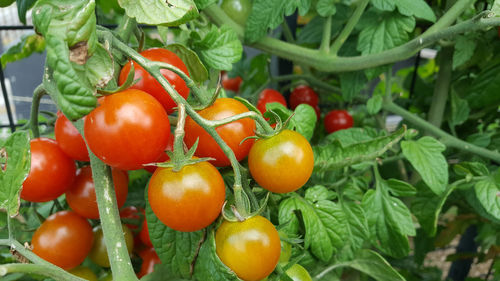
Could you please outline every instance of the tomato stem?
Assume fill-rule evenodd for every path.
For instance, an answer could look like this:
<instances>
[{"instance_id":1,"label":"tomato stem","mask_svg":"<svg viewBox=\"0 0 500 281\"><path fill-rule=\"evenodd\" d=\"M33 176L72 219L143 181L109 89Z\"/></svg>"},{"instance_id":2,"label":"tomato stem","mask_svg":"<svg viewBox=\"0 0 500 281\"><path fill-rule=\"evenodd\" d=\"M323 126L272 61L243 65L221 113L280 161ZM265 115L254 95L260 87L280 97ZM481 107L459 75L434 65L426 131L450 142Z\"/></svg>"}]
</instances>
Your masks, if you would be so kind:
<instances>
[{"instance_id":1,"label":"tomato stem","mask_svg":"<svg viewBox=\"0 0 500 281\"><path fill-rule=\"evenodd\" d=\"M330 14L325 21L323 29L322 39L321 44L319 49L321 53L326 54L328 54L330 51L331 32L332 22L332 17Z\"/></svg>"},{"instance_id":2,"label":"tomato stem","mask_svg":"<svg viewBox=\"0 0 500 281\"><path fill-rule=\"evenodd\" d=\"M43 85L38 85L35 89L33 95L31 110L30 115L29 127L33 134L33 138L38 138L40 135L38 124L38 116L40 103L41 99L46 93L45 89L44 89Z\"/></svg>"},{"instance_id":3,"label":"tomato stem","mask_svg":"<svg viewBox=\"0 0 500 281\"><path fill-rule=\"evenodd\" d=\"M446 47L441 50L439 61L439 71L437 77L431 104L428 115L428 121L433 125L439 128L441 126L446 106L446 102L448 98L449 91L452 72L452 68L454 47Z\"/></svg>"},{"instance_id":4,"label":"tomato stem","mask_svg":"<svg viewBox=\"0 0 500 281\"><path fill-rule=\"evenodd\" d=\"M339 35L335 40L331 46L330 51L332 55L336 56L338 52L345 42L350 35L356 25L359 21L370 0L362 0L357 2L357 6L354 12L351 16L348 21Z\"/></svg>"}]
</instances>

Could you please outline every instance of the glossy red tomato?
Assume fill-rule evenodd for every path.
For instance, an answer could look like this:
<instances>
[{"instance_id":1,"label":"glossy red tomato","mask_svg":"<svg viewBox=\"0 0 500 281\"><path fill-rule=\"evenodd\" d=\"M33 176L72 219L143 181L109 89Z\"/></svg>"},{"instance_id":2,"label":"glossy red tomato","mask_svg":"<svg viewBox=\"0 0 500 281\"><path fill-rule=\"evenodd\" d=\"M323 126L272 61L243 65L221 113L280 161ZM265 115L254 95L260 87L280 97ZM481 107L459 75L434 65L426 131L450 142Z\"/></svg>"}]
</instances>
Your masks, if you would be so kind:
<instances>
[{"instance_id":1,"label":"glossy red tomato","mask_svg":"<svg viewBox=\"0 0 500 281\"><path fill-rule=\"evenodd\" d=\"M89 254L89 258L96 264L102 267L110 267L110 263L107 251L106 242L105 243L102 227L99 225L93 229L94 237L94 242L91 250ZM128 252L131 253L134 247L133 235L130 229L126 226L122 224L123 235Z\"/></svg>"},{"instance_id":2,"label":"glossy red tomato","mask_svg":"<svg viewBox=\"0 0 500 281\"><path fill-rule=\"evenodd\" d=\"M161 263L160 259L157 254L154 248L150 247L143 250L139 253L139 255L142 259L143 260L140 271L137 275L140 278L154 271L154 266Z\"/></svg>"},{"instance_id":3,"label":"glossy red tomato","mask_svg":"<svg viewBox=\"0 0 500 281\"><path fill-rule=\"evenodd\" d=\"M177 105L175 103L163 88L159 82L155 80L152 76L139 65L134 62L134 79L141 79L137 83L130 87L130 88L144 91L156 98L164 107L168 114L172 113ZM160 48L152 48L139 53L148 60L167 63L176 67L189 76L189 73L187 68L183 61L174 53L168 50ZM170 70L162 69L161 72L163 75L180 95L187 99L189 93L189 89L183 79ZM126 80L131 68L132 63L130 60L121 70L119 78L119 85L123 84Z\"/></svg>"},{"instance_id":4,"label":"glossy red tomato","mask_svg":"<svg viewBox=\"0 0 500 281\"><path fill-rule=\"evenodd\" d=\"M166 162L167 161L171 159L169 157L165 151L173 151L173 146L175 138L174 134L170 134L170 135L166 148L165 148L163 153L160 156L155 162L156 163ZM144 169L149 172L152 173L156 170L157 166L144 166Z\"/></svg>"},{"instance_id":5,"label":"glossy red tomato","mask_svg":"<svg viewBox=\"0 0 500 281\"><path fill-rule=\"evenodd\" d=\"M202 162L191 165L184 166L180 171L175 172L170 168L158 168L152 176L149 182L148 196L151 207L153 211L160 221L174 230L187 232L196 231L206 227L212 223L220 214L225 198L225 186L222 177L217 169L211 164L207 162Z\"/></svg>"},{"instance_id":6,"label":"glossy red tomato","mask_svg":"<svg viewBox=\"0 0 500 281\"><path fill-rule=\"evenodd\" d=\"M23 184L21 195L22 199L33 202L46 202L55 199L64 193L71 185L75 178L75 173L76 169L74 161L65 154L60 148L55 140L47 138L38 138L30 141L31 157L31 166L29 174Z\"/></svg>"},{"instance_id":7,"label":"glossy red tomato","mask_svg":"<svg viewBox=\"0 0 500 281\"><path fill-rule=\"evenodd\" d=\"M271 89L265 89L259 94L259 98L257 102L257 108L263 115L265 111L266 113L266 104L268 103L277 102L285 106L286 107L287 105L286 100L282 94L275 90Z\"/></svg>"},{"instance_id":8,"label":"glossy red tomato","mask_svg":"<svg viewBox=\"0 0 500 281\"><path fill-rule=\"evenodd\" d=\"M64 114L58 112L58 117L55 123L54 131L55 137L61 149L70 157L75 160L82 161L90 161L89 156L86 145L82 137L74 125L66 118Z\"/></svg>"},{"instance_id":9,"label":"glossy red tomato","mask_svg":"<svg viewBox=\"0 0 500 281\"><path fill-rule=\"evenodd\" d=\"M313 89L306 85L300 85L295 88L290 95L289 100L290 108L294 110L299 104L307 104L313 107L313 108L317 106L319 102L319 98L317 94Z\"/></svg>"},{"instance_id":10,"label":"glossy red tomato","mask_svg":"<svg viewBox=\"0 0 500 281\"><path fill-rule=\"evenodd\" d=\"M149 233L146 217L144 215L144 219L142 223L141 230L139 234L140 239L142 243L148 247L153 247Z\"/></svg>"},{"instance_id":11,"label":"glossy red tomato","mask_svg":"<svg viewBox=\"0 0 500 281\"><path fill-rule=\"evenodd\" d=\"M275 268L280 257L281 248L279 235L273 224L268 220L261 216L256 216L241 222L234 222L224 221L216 232L215 238L216 246L216 253L223 263L236 273L238 277L246 281L257 281L262 279L269 275Z\"/></svg>"},{"instance_id":12,"label":"glossy red tomato","mask_svg":"<svg viewBox=\"0 0 500 281\"><path fill-rule=\"evenodd\" d=\"M103 98L100 105L87 116L84 126L84 133L89 147L96 156L108 165L124 170L133 170L143 168L143 164L151 163L158 159L167 145L170 134L170 127L168 116L162 106L154 98L142 91L130 89Z\"/></svg>"},{"instance_id":13,"label":"glossy red tomato","mask_svg":"<svg viewBox=\"0 0 500 281\"><path fill-rule=\"evenodd\" d=\"M78 170L75 181L71 188L66 193L66 200L71 209L83 217L91 219L99 219L99 213L96 198L95 188L92 176L92 171L90 166L85 166ZM115 188L116 197L119 209L125 203L128 192L128 177L127 172L113 168L112 169L112 177Z\"/></svg>"},{"instance_id":14,"label":"glossy red tomato","mask_svg":"<svg viewBox=\"0 0 500 281\"><path fill-rule=\"evenodd\" d=\"M276 135L266 139L259 139L253 146L249 154L248 161L250 173L257 183L264 188L272 192L279 193L285 193L294 191L303 186L311 176L314 164L314 158L311 146L307 140L297 132L289 130L284 130Z\"/></svg>"},{"instance_id":15,"label":"glossy red tomato","mask_svg":"<svg viewBox=\"0 0 500 281\"><path fill-rule=\"evenodd\" d=\"M237 93L239 90L240 86L242 82L242 78L238 76L233 78L229 78L226 72L222 76L222 85L225 90L229 90Z\"/></svg>"},{"instance_id":16,"label":"glossy red tomato","mask_svg":"<svg viewBox=\"0 0 500 281\"><path fill-rule=\"evenodd\" d=\"M190 148L199 137L198 146L195 155L199 157L211 157L216 160L210 162L218 167L229 166L230 161L216 142L208 133L191 118L187 116L185 126L185 142ZM255 121L249 118L245 118L215 128L217 132L226 143L233 151L238 161L242 160L247 156L254 141L250 140L241 143L246 137L253 136L256 128ZM234 99L228 98L219 98L212 105L198 112L201 116L208 120L219 120L236 115L241 113L248 112L248 109L240 102Z\"/></svg>"},{"instance_id":17,"label":"glossy red tomato","mask_svg":"<svg viewBox=\"0 0 500 281\"><path fill-rule=\"evenodd\" d=\"M324 121L324 125L327 132L330 133L340 130L350 128L353 126L353 119L352 117L347 111L343 110L333 110L329 112L325 115Z\"/></svg>"},{"instance_id":18,"label":"glossy red tomato","mask_svg":"<svg viewBox=\"0 0 500 281\"><path fill-rule=\"evenodd\" d=\"M93 241L93 234L91 226L87 220L73 212L69 211L60 211L49 216L35 232L32 238L32 242L33 252L42 258L66 270L72 269L82 263L87 256L91 249Z\"/></svg>"},{"instance_id":19,"label":"glossy red tomato","mask_svg":"<svg viewBox=\"0 0 500 281\"><path fill-rule=\"evenodd\" d=\"M134 221L131 223L127 223L125 224L128 228L132 230L139 229L139 223L142 217L143 216L139 213L143 212L135 206L126 206L128 207L123 207L120 211L120 218L129 220L130 221Z\"/></svg>"}]
</instances>

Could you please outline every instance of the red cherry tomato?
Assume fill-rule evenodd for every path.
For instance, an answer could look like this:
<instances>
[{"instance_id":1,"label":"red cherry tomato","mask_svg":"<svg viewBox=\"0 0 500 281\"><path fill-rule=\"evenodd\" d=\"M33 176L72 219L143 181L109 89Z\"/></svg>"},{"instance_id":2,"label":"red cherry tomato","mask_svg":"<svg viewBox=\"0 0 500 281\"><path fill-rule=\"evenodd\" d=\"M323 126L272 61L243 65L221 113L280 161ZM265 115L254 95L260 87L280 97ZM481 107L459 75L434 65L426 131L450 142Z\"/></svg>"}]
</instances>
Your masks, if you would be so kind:
<instances>
[{"instance_id":1,"label":"red cherry tomato","mask_svg":"<svg viewBox=\"0 0 500 281\"><path fill-rule=\"evenodd\" d=\"M139 222L142 216L141 214L140 216L141 210L134 206L126 206L128 207L123 207L120 211L120 218L125 219L127 219L132 221L135 223L129 223L125 224L129 229L134 230L139 229Z\"/></svg>"},{"instance_id":2,"label":"red cherry tomato","mask_svg":"<svg viewBox=\"0 0 500 281\"><path fill-rule=\"evenodd\" d=\"M304 85L300 85L294 89L290 95L289 100L290 108L294 110L299 104L307 104L312 106L313 108L317 106L319 102L319 98L317 94L313 89L308 86Z\"/></svg>"},{"instance_id":3,"label":"red cherry tomato","mask_svg":"<svg viewBox=\"0 0 500 281\"><path fill-rule=\"evenodd\" d=\"M185 166L180 171L176 172L172 171L172 168L163 168L159 167L152 176L149 182L148 194L149 202L153 211L160 221L174 230L187 232L196 231L206 227L212 223L220 214L225 198L225 186L222 177L217 169L211 164L207 162L202 162Z\"/></svg>"},{"instance_id":4,"label":"red cherry tomato","mask_svg":"<svg viewBox=\"0 0 500 281\"><path fill-rule=\"evenodd\" d=\"M167 151L173 151L173 146L175 138L174 134L170 134L166 148L165 148L163 153L160 156L155 162L156 163L166 162L166 161L170 160L169 156L164 152ZM144 169L149 172L153 174L157 167L158 166L144 166Z\"/></svg>"},{"instance_id":5,"label":"red cherry tomato","mask_svg":"<svg viewBox=\"0 0 500 281\"><path fill-rule=\"evenodd\" d=\"M91 249L93 241L93 234L92 229L88 221L75 213L70 211L62 211L53 214L46 219L33 235L32 240L33 252L42 258L66 270L71 269L81 264L87 256Z\"/></svg>"},{"instance_id":6,"label":"red cherry tomato","mask_svg":"<svg viewBox=\"0 0 500 281\"><path fill-rule=\"evenodd\" d=\"M64 193L71 185L75 178L75 173L76 169L75 164L72 159L67 156L60 148L55 140L47 138L38 138L30 141L31 157L31 169L23 185L21 193L21 198L28 201L35 202L47 202L55 199Z\"/></svg>"},{"instance_id":7,"label":"red cherry tomato","mask_svg":"<svg viewBox=\"0 0 500 281\"><path fill-rule=\"evenodd\" d=\"M254 141L249 139L241 143L246 137L253 136L256 128L255 122L249 118L245 118L215 128L217 132L226 143L233 151L238 161L242 160L247 156ZM219 146L209 134L191 118L187 116L185 126L185 141L189 148L199 139L198 146L195 155L199 157L211 157L216 160L210 162L218 167L229 166L230 162ZM234 99L228 98L219 98L212 105L198 112L201 116L208 120L219 120L236 115L241 113L248 112L248 109L240 102Z\"/></svg>"},{"instance_id":8,"label":"red cherry tomato","mask_svg":"<svg viewBox=\"0 0 500 281\"><path fill-rule=\"evenodd\" d=\"M140 271L137 275L140 278L154 271L154 265L159 264L161 263L160 259L157 254L154 248L150 247L143 250L139 253L139 255L142 259L143 260Z\"/></svg>"},{"instance_id":9,"label":"red cherry tomato","mask_svg":"<svg viewBox=\"0 0 500 281\"><path fill-rule=\"evenodd\" d=\"M333 110L329 112L325 115L324 121L324 125L327 132L330 133L340 130L350 128L353 126L353 119L352 117L347 111L343 110Z\"/></svg>"},{"instance_id":10,"label":"red cherry tomato","mask_svg":"<svg viewBox=\"0 0 500 281\"><path fill-rule=\"evenodd\" d=\"M82 161L90 161L89 156L86 145L82 137L74 125L66 118L64 114L58 112L58 117L55 123L54 131L55 137L61 149L70 157L75 160Z\"/></svg>"},{"instance_id":11,"label":"red cherry tomato","mask_svg":"<svg viewBox=\"0 0 500 281\"><path fill-rule=\"evenodd\" d=\"M229 90L237 93L239 90L240 86L242 82L242 78L238 76L233 78L229 78L226 72L222 76L222 85L225 90Z\"/></svg>"},{"instance_id":12,"label":"red cherry tomato","mask_svg":"<svg viewBox=\"0 0 500 281\"><path fill-rule=\"evenodd\" d=\"M286 107L287 105L286 100L282 94L275 90L271 89L265 89L259 94L259 98L257 102L257 108L263 115L266 111L266 104L269 103L276 102L280 103Z\"/></svg>"},{"instance_id":13,"label":"red cherry tomato","mask_svg":"<svg viewBox=\"0 0 500 281\"><path fill-rule=\"evenodd\" d=\"M77 172L75 181L71 188L66 193L66 201L73 211L86 218L93 219L99 219L99 213L96 198L95 188L92 176L92 171L90 166L80 168ZM112 168L112 175L118 206L119 208L125 203L128 192L128 177L127 172Z\"/></svg>"},{"instance_id":14,"label":"red cherry tomato","mask_svg":"<svg viewBox=\"0 0 500 281\"><path fill-rule=\"evenodd\" d=\"M272 223L262 216L256 216L241 222L234 222L224 221L215 233L216 253L223 263L236 273L238 277L246 281L257 281L266 277L273 271L277 264L280 257L281 248L280 239L278 232Z\"/></svg>"},{"instance_id":15,"label":"red cherry tomato","mask_svg":"<svg viewBox=\"0 0 500 281\"><path fill-rule=\"evenodd\" d=\"M139 235L141 242L148 247L153 247L150 237L146 219L144 216L144 218Z\"/></svg>"},{"instance_id":16,"label":"red cherry tomato","mask_svg":"<svg viewBox=\"0 0 500 281\"><path fill-rule=\"evenodd\" d=\"M152 76L139 65L134 62L134 79L140 79L137 83L130 87L132 89L136 89L144 91L156 98L161 103L168 114L172 113L177 105L175 103L163 88L159 82L155 80ZM189 76L189 73L187 68L183 61L174 53L168 50L160 48L152 48L139 53L145 58L152 61L162 62L170 64L176 67ZM161 72L163 75L180 95L186 99L189 94L189 89L183 79L170 70L162 69ZM123 84L126 80L131 68L132 63L130 60L121 70L119 78L119 85Z\"/></svg>"},{"instance_id":17,"label":"red cherry tomato","mask_svg":"<svg viewBox=\"0 0 500 281\"><path fill-rule=\"evenodd\" d=\"M96 156L108 165L124 170L133 170L143 168L143 164L154 162L158 159L167 145L170 134L170 125L167 114L161 105L154 98L142 91L130 89L105 97L101 100L101 104L88 115L85 121L84 128L85 137L89 147Z\"/></svg>"}]
</instances>

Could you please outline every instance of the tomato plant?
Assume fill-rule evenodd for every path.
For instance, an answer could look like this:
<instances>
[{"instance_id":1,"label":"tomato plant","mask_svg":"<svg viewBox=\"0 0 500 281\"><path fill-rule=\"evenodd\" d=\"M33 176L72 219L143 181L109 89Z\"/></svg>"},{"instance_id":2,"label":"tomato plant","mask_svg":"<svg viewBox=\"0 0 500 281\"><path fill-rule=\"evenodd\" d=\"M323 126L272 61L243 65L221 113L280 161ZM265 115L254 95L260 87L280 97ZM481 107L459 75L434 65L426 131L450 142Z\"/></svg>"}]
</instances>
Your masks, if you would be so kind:
<instances>
[{"instance_id":1,"label":"tomato plant","mask_svg":"<svg viewBox=\"0 0 500 281\"><path fill-rule=\"evenodd\" d=\"M221 7L228 16L233 20L239 24L243 26L244 26L252 8L252 4L250 0L223 0L221 4Z\"/></svg>"},{"instance_id":2,"label":"tomato plant","mask_svg":"<svg viewBox=\"0 0 500 281\"><path fill-rule=\"evenodd\" d=\"M154 271L154 266L161 263L160 259L157 254L154 248L150 247L149 248L143 249L139 254L140 258L141 256L142 262L141 267L139 273L136 275L140 278Z\"/></svg>"},{"instance_id":3,"label":"tomato plant","mask_svg":"<svg viewBox=\"0 0 500 281\"><path fill-rule=\"evenodd\" d=\"M260 280L266 277L273 271L277 264L280 256L281 249L279 236L277 231L273 224L265 218L261 216L256 216L241 222L234 222L224 221L217 230L215 238L216 244L216 252L221 261L234 271L240 278L246 281L255 281Z\"/></svg>"},{"instance_id":4,"label":"tomato plant","mask_svg":"<svg viewBox=\"0 0 500 281\"><path fill-rule=\"evenodd\" d=\"M266 104L274 102L280 103L286 107L287 105L286 100L283 95L279 92L275 90L271 89L264 89L259 95L259 97L257 103L257 108L263 115L266 111Z\"/></svg>"},{"instance_id":5,"label":"tomato plant","mask_svg":"<svg viewBox=\"0 0 500 281\"><path fill-rule=\"evenodd\" d=\"M313 107L317 106L319 102L319 98L317 94L313 89L306 85L298 85L291 93L289 99L290 109L294 109L300 104L307 104Z\"/></svg>"},{"instance_id":6,"label":"tomato plant","mask_svg":"<svg viewBox=\"0 0 500 281\"><path fill-rule=\"evenodd\" d=\"M78 131L74 126L63 114L59 112L54 128L55 139L63 152L73 159L80 161L90 161L89 157L86 144L82 137Z\"/></svg>"},{"instance_id":7,"label":"tomato plant","mask_svg":"<svg viewBox=\"0 0 500 281\"><path fill-rule=\"evenodd\" d=\"M143 168L143 164L147 164L156 161L160 156L167 145L170 134L170 124L167 115L162 107L154 98L139 90L131 89L105 97L100 101L100 105L87 116L84 127L85 137L90 150L106 164L124 170L133 170Z\"/></svg>"},{"instance_id":8,"label":"tomato plant","mask_svg":"<svg viewBox=\"0 0 500 281\"><path fill-rule=\"evenodd\" d=\"M139 231L139 236L140 240L145 246L149 247L153 247L149 233L149 229L148 228L146 219L144 219L142 223L140 233Z\"/></svg>"},{"instance_id":9,"label":"tomato plant","mask_svg":"<svg viewBox=\"0 0 500 281\"><path fill-rule=\"evenodd\" d=\"M69 206L73 211L82 216L89 219L99 219L99 213L96 198L95 187L92 176L92 171L90 166L86 166L79 169L76 173L76 177L74 183L66 192L66 200ZM114 168L112 170L112 176L118 207L121 207L125 203L128 192L128 177L127 172Z\"/></svg>"},{"instance_id":10,"label":"tomato plant","mask_svg":"<svg viewBox=\"0 0 500 281\"><path fill-rule=\"evenodd\" d=\"M327 132L330 133L340 130L345 129L347 129L352 127L354 122L352 117L347 111L343 110L332 110L325 115L324 121L324 125Z\"/></svg>"},{"instance_id":11,"label":"tomato plant","mask_svg":"<svg viewBox=\"0 0 500 281\"><path fill-rule=\"evenodd\" d=\"M151 95L159 101L169 115L177 105L163 88L160 83L153 78L146 70L139 65L130 61L122 68L120 73L119 82L121 85L125 82L133 64L134 70L134 79L141 79L129 88L143 91ZM189 75L188 69L182 60L173 52L169 50L161 48L151 48L140 53L145 58L152 61L167 63L179 69L187 75ZM161 72L164 77L171 83L174 88L183 98L187 98L189 94L189 89L183 79L170 70L162 69Z\"/></svg>"},{"instance_id":12,"label":"tomato plant","mask_svg":"<svg viewBox=\"0 0 500 281\"><path fill-rule=\"evenodd\" d=\"M222 76L222 85L224 89L232 91L237 93L243 80L242 79L242 78L238 76L233 78L229 78L226 72Z\"/></svg>"},{"instance_id":13,"label":"tomato plant","mask_svg":"<svg viewBox=\"0 0 500 281\"><path fill-rule=\"evenodd\" d=\"M89 267L84 266L80 266L68 271L72 274L79 277L89 281L98 281L98 279L96 275Z\"/></svg>"},{"instance_id":14,"label":"tomato plant","mask_svg":"<svg viewBox=\"0 0 500 281\"><path fill-rule=\"evenodd\" d=\"M93 229L94 241L91 250L89 254L89 258L96 264L102 267L109 267L110 265L107 249L103 234L102 227L98 226ZM127 226L122 224L122 228L127 250L130 255L134 247L134 242L133 235L131 231Z\"/></svg>"},{"instance_id":15,"label":"tomato plant","mask_svg":"<svg viewBox=\"0 0 500 281\"><path fill-rule=\"evenodd\" d=\"M286 269L286 274L294 281L312 281L312 279L308 272L305 268L298 264L294 264L294 265L287 270Z\"/></svg>"},{"instance_id":16,"label":"tomato plant","mask_svg":"<svg viewBox=\"0 0 500 281\"><path fill-rule=\"evenodd\" d=\"M64 269L69 270L81 264L90 252L94 238L91 227L87 220L81 217L75 213L70 211L62 211L53 214L47 218L35 232L31 241L33 252L42 258Z\"/></svg>"},{"instance_id":17,"label":"tomato plant","mask_svg":"<svg viewBox=\"0 0 500 281\"><path fill-rule=\"evenodd\" d=\"M161 154L159 158L154 162L158 163L165 162L171 159L169 157L165 152L166 151L173 151L174 135L172 134L170 134L167 145L164 150L164 153ZM148 166L150 165L146 166L143 168L152 174L156 169L158 167L154 166Z\"/></svg>"},{"instance_id":18,"label":"tomato plant","mask_svg":"<svg viewBox=\"0 0 500 281\"><path fill-rule=\"evenodd\" d=\"M45 202L55 199L64 193L71 185L75 178L75 172L76 168L74 163L60 148L55 140L47 138L37 138L30 141L31 159L31 168L29 173L22 186L21 197L22 199L33 202Z\"/></svg>"}]
</instances>

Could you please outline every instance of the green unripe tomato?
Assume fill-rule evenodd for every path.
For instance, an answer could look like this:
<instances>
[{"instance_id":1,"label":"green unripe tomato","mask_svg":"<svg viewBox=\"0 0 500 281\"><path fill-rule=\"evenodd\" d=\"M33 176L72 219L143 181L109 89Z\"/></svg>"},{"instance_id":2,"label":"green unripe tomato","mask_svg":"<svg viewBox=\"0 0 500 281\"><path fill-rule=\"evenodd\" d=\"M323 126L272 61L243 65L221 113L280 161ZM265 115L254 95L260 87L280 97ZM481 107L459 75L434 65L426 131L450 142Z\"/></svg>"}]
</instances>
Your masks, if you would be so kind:
<instances>
[{"instance_id":1,"label":"green unripe tomato","mask_svg":"<svg viewBox=\"0 0 500 281\"><path fill-rule=\"evenodd\" d=\"M295 281L312 281L312 279L308 272L305 268L298 264L294 264L293 266L289 268L286 272L287 275Z\"/></svg>"},{"instance_id":2,"label":"green unripe tomato","mask_svg":"<svg viewBox=\"0 0 500 281\"><path fill-rule=\"evenodd\" d=\"M94 272L89 268L85 266L79 266L69 271L69 273L89 281L98 281L98 279Z\"/></svg>"},{"instance_id":3,"label":"green unripe tomato","mask_svg":"<svg viewBox=\"0 0 500 281\"><path fill-rule=\"evenodd\" d=\"M245 26L246 21L248 17L250 14L252 7L250 0L223 0L221 7L228 16L233 20L240 25Z\"/></svg>"},{"instance_id":4,"label":"green unripe tomato","mask_svg":"<svg viewBox=\"0 0 500 281\"><path fill-rule=\"evenodd\" d=\"M102 267L110 267L110 264L107 252L105 241L103 236L103 232L101 226L98 226L93 229L94 235L94 242L91 250L89 254L89 258L96 264ZM134 244L133 235L130 229L126 226L122 224L122 227L127 248L129 254L132 252Z\"/></svg>"}]
</instances>

